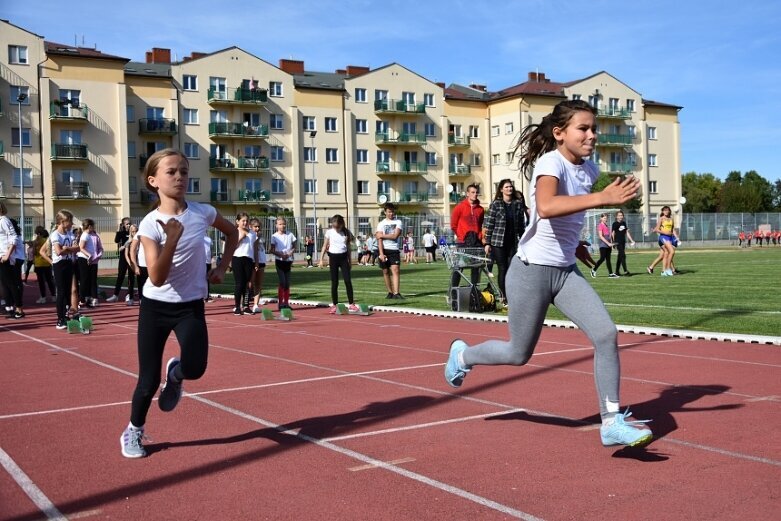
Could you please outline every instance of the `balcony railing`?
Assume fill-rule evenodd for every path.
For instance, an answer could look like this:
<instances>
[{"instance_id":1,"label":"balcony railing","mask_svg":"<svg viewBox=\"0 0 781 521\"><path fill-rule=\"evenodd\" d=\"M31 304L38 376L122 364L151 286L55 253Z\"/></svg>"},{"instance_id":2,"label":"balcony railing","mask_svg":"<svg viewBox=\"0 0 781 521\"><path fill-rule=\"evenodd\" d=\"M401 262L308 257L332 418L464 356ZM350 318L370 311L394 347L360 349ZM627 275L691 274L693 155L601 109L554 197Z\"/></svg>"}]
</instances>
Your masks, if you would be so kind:
<instances>
[{"instance_id":1,"label":"balcony railing","mask_svg":"<svg viewBox=\"0 0 781 521\"><path fill-rule=\"evenodd\" d=\"M57 182L55 188L55 198L60 199L92 199L89 182L77 182L65 183Z\"/></svg>"},{"instance_id":2,"label":"balcony railing","mask_svg":"<svg viewBox=\"0 0 781 521\"><path fill-rule=\"evenodd\" d=\"M464 136L448 135L448 143L449 147L468 147L470 144L470 136Z\"/></svg>"},{"instance_id":3,"label":"balcony railing","mask_svg":"<svg viewBox=\"0 0 781 521\"><path fill-rule=\"evenodd\" d=\"M139 127L139 134L173 135L176 134L177 130L176 121L173 119L163 118L149 119L145 118L138 121Z\"/></svg>"},{"instance_id":4,"label":"balcony railing","mask_svg":"<svg viewBox=\"0 0 781 521\"><path fill-rule=\"evenodd\" d=\"M632 136L628 134L598 134L598 145L617 145L621 146L626 145L632 145Z\"/></svg>"},{"instance_id":5,"label":"balcony railing","mask_svg":"<svg viewBox=\"0 0 781 521\"><path fill-rule=\"evenodd\" d=\"M376 171L379 175L386 174L394 175L403 174L418 174L427 172L429 166L424 162L409 162L404 161L395 163L385 162L379 162L376 166Z\"/></svg>"},{"instance_id":6,"label":"balcony railing","mask_svg":"<svg viewBox=\"0 0 781 521\"><path fill-rule=\"evenodd\" d=\"M457 164L450 164L448 170L450 175L455 176L465 176L471 174L471 165L461 164L455 165Z\"/></svg>"},{"instance_id":7,"label":"balcony railing","mask_svg":"<svg viewBox=\"0 0 781 521\"><path fill-rule=\"evenodd\" d=\"M417 204L427 202L429 199L429 194L426 192L405 192L399 194L397 204Z\"/></svg>"},{"instance_id":8,"label":"balcony railing","mask_svg":"<svg viewBox=\"0 0 781 521\"><path fill-rule=\"evenodd\" d=\"M424 103L408 103L403 100L398 100L386 99L384 100L376 100L374 103L374 107L375 113L406 114L426 114L426 107Z\"/></svg>"},{"instance_id":9,"label":"balcony railing","mask_svg":"<svg viewBox=\"0 0 781 521\"><path fill-rule=\"evenodd\" d=\"M214 191L214 190L210 192L210 201L214 203L227 203L231 201L230 196L230 190L222 191Z\"/></svg>"},{"instance_id":10,"label":"balcony railing","mask_svg":"<svg viewBox=\"0 0 781 521\"><path fill-rule=\"evenodd\" d=\"M268 94L266 89L232 88L234 89L219 90L211 87L207 92L207 99L209 104L265 104L268 100Z\"/></svg>"},{"instance_id":11,"label":"balcony railing","mask_svg":"<svg viewBox=\"0 0 781 521\"><path fill-rule=\"evenodd\" d=\"M395 135L389 132L377 132L375 135L375 143L379 145L421 145L427 143L427 136L423 133L402 133Z\"/></svg>"},{"instance_id":12,"label":"balcony railing","mask_svg":"<svg viewBox=\"0 0 781 521\"><path fill-rule=\"evenodd\" d=\"M605 118L631 119L631 112L629 109L617 107L598 108L598 117Z\"/></svg>"},{"instance_id":13,"label":"balcony railing","mask_svg":"<svg viewBox=\"0 0 781 521\"><path fill-rule=\"evenodd\" d=\"M264 156L259 157L241 157L237 159L231 158L223 158L209 157L209 166L210 170L235 170L258 171L269 171L269 159Z\"/></svg>"},{"instance_id":14,"label":"balcony railing","mask_svg":"<svg viewBox=\"0 0 781 521\"><path fill-rule=\"evenodd\" d=\"M4 145L2 141L0 141L0 155L3 155L4 153Z\"/></svg>"},{"instance_id":15,"label":"balcony railing","mask_svg":"<svg viewBox=\"0 0 781 521\"><path fill-rule=\"evenodd\" d=\"M270 201L271 196L270 191L266 190L253 190L239 189L237 195L237 199L233 202L238 204L245 203L253 203L266 202Z\"/></svg>"},{"instance_id":16,"label":"balcony railing","mask_svg":"<svg viewBox=\"0 0 781 521\"><path fill-rule=\"evenodd\" d=\"M612 162L608 163L604 163L608 173L628 173L634 170L635 166L634 164L627 162Z\"/></svg>"},{"instance_id":17,"label":"balcony railing","mask_svg":"<svg viewBox=\"0 0 781 521\"><path fill-rule=\"evenodd\" d=\"M88 108L84 105L78 105L74 106L71 104L58 101L52 101L50 104L50 120L86 121L88 116Z\"/></svg>"},{"instance_id":18,"label":"balcony railing","mask_svg":"<svg viewBox=\"0 0 781 521\"><path fill-rule=\"evenodd\" d=\"M462 193L452 192L449 195L449 202L452 203L458 203L465 199L466 195Z\"/></svg>"},{"instance_id":19,"label":"balcony railing","mask_svg":"<svg viewBox=\"0 0 781 521\"><path fill-rule=\"evenodd\" d=\"M62 160L83 161L88 159L87 148L87 144L53 144L51 147L51 160Z\"/></svg>"},{"instance_id":20,"label":"balcony railing","mask_svg":"<svg viewBox=\"0 0 781 521\"><path fill-rule=\"evenodd\" d=\"M254 126L238 123L221 122L219 123L213 122L209 124L209 137L226 137L249 138L259 138L264 139L268 137L269 133L268 126L264 125Z\"/></svg>"}]
</instances>

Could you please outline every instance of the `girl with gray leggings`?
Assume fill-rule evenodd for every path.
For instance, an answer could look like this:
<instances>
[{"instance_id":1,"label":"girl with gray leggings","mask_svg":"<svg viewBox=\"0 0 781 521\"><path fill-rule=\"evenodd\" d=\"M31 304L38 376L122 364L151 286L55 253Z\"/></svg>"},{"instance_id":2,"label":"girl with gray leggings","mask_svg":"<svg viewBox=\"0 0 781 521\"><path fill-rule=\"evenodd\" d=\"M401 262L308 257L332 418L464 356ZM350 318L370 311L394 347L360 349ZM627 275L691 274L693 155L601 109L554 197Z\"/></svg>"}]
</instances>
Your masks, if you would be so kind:
<instances>
[{"instance_id":1,"label":"girl with gray leggings","mask_svg":"<svg viewBox=\"0 0 781 521\"><path fill-rule=\"evenodd\" d=\"M576 267L575 255L586 209L609 205L621 205L637 196L640 182L633 177L615 180L601 192L591 194L591 188L599 173L597 166L584 158L593 154L596 143L596 109L580 99L560 102L538 125L531 125L523 131L516 152L520 154L520 166L530 183L531 216L529 224L518 245L518 253L511 261L506 280L509 309L510 341L490 340L471 347L459 339L452 342L444 376L449 386L460 387L467 373L476 365L524 365L530 360L539 339L548 305L553 304L584 331L594 346L594 374L602 423L600 434L603 445L643 446L652 440L652 432L639 421L626 421L631 413L619 411L619 391L620 369L617 342L617 330L601 300Z\"/></svg>"}]
</instances>

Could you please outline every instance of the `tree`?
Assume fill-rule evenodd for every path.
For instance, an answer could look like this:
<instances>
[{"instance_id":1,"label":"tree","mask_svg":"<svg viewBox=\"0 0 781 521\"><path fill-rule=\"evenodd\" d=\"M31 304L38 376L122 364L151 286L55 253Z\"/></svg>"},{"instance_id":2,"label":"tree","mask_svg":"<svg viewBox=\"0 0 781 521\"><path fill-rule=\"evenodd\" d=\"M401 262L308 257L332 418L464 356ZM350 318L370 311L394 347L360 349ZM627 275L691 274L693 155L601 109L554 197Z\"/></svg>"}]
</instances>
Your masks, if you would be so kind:
<instances>
[{"instance_id":1,"label":"tree","mask_svg":"<svg viewBox=\"0 0 781 521\"><path fill-rule=\"evenodd\" d=\"M729 173L720 193L718 209L722 212L748 212L752 213L770 211L773 207L773 186L757 172L752 170L743 175L736 170Z\"/></svg>"},{"instance_id":2,"label":"tree","mask_svg":"<svg viewBox=\"0 0 781 521\"><path fill-rule=\"evenodd\" d=\"M683 208L684 213L709 213L717 211L719 196L722 189L722 182L711 173L698 174L695 172L688 172L682 178L682 192L687 201Z\"/></svg>"},{"instance_id":3,"label":"tree","mask_svg":"<svg viewBox=\"0 0 781 521\"><path fill-rule=\"evenodd\" d=\"M615 180L615 176L610 175L602 171L592 186L592 193L596 193L601 191ZM641 196L627 202L622 209L627 213L637 213L642 206L642 196Z\"/></svg>"},{"instance_id":4,"label":"tree","mask_svg":"<svg viewBox=\"0 0 781 521\"><path fill-rule=\"evenodd\" d=\"M776 180L773 186L772 195L773 211L781 211L781 179Z\"/></svg>"}]
</instances>

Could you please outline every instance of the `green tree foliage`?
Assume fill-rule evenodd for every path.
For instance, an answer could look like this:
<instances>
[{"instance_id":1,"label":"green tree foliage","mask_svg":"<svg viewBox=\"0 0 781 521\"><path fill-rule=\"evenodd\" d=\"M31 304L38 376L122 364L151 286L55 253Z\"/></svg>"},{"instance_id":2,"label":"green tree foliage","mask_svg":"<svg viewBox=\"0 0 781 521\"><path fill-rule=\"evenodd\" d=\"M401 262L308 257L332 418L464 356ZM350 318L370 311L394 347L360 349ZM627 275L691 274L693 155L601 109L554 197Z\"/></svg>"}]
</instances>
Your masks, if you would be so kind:
<instances>
[{"instance_id":1,"label":"green tree foliage","mask_svg":"<svg viewBox=\"0 0 781 521\"><path fill-rule=\"evenodd\" d=\"M733 171L729 173L723 185L719 198L718 211L723 212L758 212L771 211L773 207L773 187L770 182L753 170L744 175L737 171Z\"/></svg>"},{"instance_id":2,"label":"green tree foliage","mask_svg":"<svg viewBox=\"0 0 781 521\"><path fill-rule=\"evenodd\" d=\"M775 181L772 191L772 195L773 211L781 211L781 179Z\"/></svg>"},{"instance_id":3,"label":"green tree foliage","mask_svg":"<svg viewBox=\"0 0 781 521\"><path fill-rule=\"evenodd\" d=\"M602 171L592 186L592 193L596 193L602 191L607 186L614 181L615 177L610 175ZM622 209L627 213L637 213L642 206L642 196L641 196L626 203Z\"/></svg>"},{"instance_id":4,"label":"green tree foliage","mask_svg":"<svg viewBox=\"0 0 781 521\"><path fill-rule=\"evenodd\" d=\"M711 173L698 174L695 172L688 172L682 178L682 192L687 201L683 208L684 213L707 213L716 212L718 208L719 196L722 189L722 182Z\"/></svg>"}]
</instances>

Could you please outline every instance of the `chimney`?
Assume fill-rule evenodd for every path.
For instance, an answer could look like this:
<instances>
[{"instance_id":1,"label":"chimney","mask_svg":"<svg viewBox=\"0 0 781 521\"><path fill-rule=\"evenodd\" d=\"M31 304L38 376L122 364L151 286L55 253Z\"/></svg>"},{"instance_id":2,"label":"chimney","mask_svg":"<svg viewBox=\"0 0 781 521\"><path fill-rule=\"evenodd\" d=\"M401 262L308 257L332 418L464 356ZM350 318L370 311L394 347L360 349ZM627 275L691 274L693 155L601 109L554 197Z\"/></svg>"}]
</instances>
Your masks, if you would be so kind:
<instances>
[{"instance_id":1,"label":"chimney","mask_svg":"<svg viewBox=\"0 0 781 521\"><path fill-rule=\"evenodd\" d=\"M170 49L160 48L153 48L152 50L146 52L146 63L155 64L171 64L171 53Z\"/></svg>"},{"instance_id":2,"label":"chimney","mask_svg":"<svg viewBox=\"0 0 781 521\"><path fill-rule=\"evenodd\" d=\"M207 56L207 53L199 52L191 52L191 55L188 57L184 57L183 61L188 61L198 59Z\"/></svg>"},{"instance_id":3,"label":"chimney","mask_svg":"<svg viewBox=\"0 0 781 521\"><path fill-rule=\"evenodd\" d=\"M346 67L347 75L352 77L361 75L370 72L370 67L358 66L349 65Z\"/></svg>"},{"instance_id":4,"label":"chimney","mask_svg":"<svg viewBox=\"0 0 781 521\"><path fill-rule=\"evenodd\" d=\"M447 88L446 87L445 82L436 82L436 85L443 89Z\"/></svg>"},{"instance_id":5,"label":"chimney","mask_svg":"<svg viewBox=\"0 0 781 521\"><path fill-rule=\"evenodd\" d=\"M538 73L534 72L529 72L528 75L528 81L533 82L537 82L538 80Z\"/></svg>"},{"instance_id":6,"label":"chimney","mask_svg":"<svg viewBox=\"0 0 781 521\"><path fill-rule=\"evenodd\" d=\"M545 73L538 73L537 81L541 83L542 83L550 81L546 79Z\"/></svg>"},{"instance_id":7,"label":"chimney","mask_svg":"<svg viewBox=\"0 0 781 521\"><path fill-rule=\"evenodd\" d=\"M486 85L476 84L470 84L469 87L475 90L482 91L480 92L485 92L487 91L487 87Z\"/></svg>"},{"instance_id":8,"label":"chimney","mask_svg":"<svg viewBox=\"0 0 781 521\"><path fill-rule=\"evenodd\" d=\"M344 75L348 74L347 73L346 69L338 69L334 72L337 74Z\"/></svg>"},{"instance_id":9,"label":"chimney","mask_svg":"<svg viewBox=\"0 0 781 521\"><path fill-rule=\"evenodd\" d=\"M286 72L290 74L304 74L304 61L295 60L289 59L279 59L279 68Z\"/></svg>"}]
</instances>

